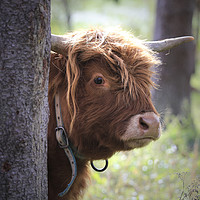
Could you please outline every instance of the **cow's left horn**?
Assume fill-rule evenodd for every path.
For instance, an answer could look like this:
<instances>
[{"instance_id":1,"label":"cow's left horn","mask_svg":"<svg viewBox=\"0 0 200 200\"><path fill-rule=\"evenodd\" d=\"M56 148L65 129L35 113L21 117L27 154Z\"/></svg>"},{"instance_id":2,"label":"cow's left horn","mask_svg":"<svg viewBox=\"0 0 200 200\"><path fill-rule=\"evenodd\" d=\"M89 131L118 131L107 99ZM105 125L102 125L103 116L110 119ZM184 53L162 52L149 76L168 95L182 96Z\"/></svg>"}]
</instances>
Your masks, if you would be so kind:
<instances>
[{"instance_id":1,"label":"cow's left horn","mask_svg":"<svg viewBox=\"0 0 200 200\"><path fill-rule=\"evenodd\" d=\"M67 36L63 36L51 34L51 50L56 52L57 53L64 55L66 54L66 51L65 51L67 47L67 45L69 38L68 40Z\"/></svg>"},{"instance_id":2,"label":"cow's left horn","mask_svg":"<svg viewBox=\"0 0 200 200\"><path fill-rule=\"evenodd\" d=\"M179 37L173 38L157 41L144 42L144 44L148 46L151 50L155 51L160 52L167 50L168 50L185 42L188 42L194 40L194 37L190 36L182 36L184 37Z\"/></svg>"}]
</instances>

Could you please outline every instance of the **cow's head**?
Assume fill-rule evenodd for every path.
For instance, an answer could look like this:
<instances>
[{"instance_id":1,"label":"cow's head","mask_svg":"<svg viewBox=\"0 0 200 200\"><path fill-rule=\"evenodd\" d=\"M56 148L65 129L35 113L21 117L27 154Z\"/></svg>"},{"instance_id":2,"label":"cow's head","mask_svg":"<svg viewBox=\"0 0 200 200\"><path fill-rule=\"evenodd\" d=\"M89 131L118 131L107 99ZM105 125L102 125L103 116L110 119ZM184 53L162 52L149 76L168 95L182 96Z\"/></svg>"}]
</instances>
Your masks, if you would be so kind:
<instances>
[{"instance_id":1,"label":"cow's head","mask_svg":"<svg viewBox=\"0 0 200 200\"><path fill-rule=\"evenodd\" d=\"M105 159L109 157L117 151L126 150L142 147L159 138L161 133L161 128L158 114L152 103L150 91L154 84L151 79L153 74L152 67L158 65L159 61L152 50L162 51L166 46L159 50L163 43L159 45L152 43L144 43L127 33L120 31L91 30L78 32L60 37L52 36L52 49L61 55L55 54L52 60L52 67L58 68L56 78L50 85L50 91L53 87L55 91L60 89L63 120L69 136L70 140L74 146L81 154L90 159Z\"/></svg>"}]
</instances>

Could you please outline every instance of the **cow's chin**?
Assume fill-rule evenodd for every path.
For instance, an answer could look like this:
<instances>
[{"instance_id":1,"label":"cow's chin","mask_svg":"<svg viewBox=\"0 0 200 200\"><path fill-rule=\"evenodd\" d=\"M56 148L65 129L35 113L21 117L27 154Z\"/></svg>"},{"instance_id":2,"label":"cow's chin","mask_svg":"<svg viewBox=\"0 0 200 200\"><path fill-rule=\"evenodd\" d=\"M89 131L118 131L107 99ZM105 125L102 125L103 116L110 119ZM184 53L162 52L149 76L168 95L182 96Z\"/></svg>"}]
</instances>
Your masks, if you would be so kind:
<instances>
[{"instance_id":1,"label":"cow's chin","mask_svg":"<svg viewBox=\"0 0 200 200\"><path fill-rule=\"evenodd\" d=\"M147 145L152 141L153 141L152 139L148 138L143 138L139 139L135 139L124 142L124 146L126 150L131 150L136 148L140 148L145 146Z\"/></svg>"}]
</instances>

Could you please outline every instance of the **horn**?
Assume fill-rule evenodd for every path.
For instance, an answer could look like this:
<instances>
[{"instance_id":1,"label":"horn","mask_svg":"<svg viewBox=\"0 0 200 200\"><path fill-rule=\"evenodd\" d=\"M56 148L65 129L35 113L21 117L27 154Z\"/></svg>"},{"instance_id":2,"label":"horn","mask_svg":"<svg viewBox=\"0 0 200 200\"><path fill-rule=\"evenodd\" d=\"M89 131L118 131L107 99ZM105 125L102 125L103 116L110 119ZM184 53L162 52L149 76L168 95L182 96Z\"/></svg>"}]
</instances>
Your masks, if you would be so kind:
<instances>
[{"instance_id":1,"label":"horn","mask_svg":"<svg viewBox=\"0 0 200 200\"><path fill-rule=\"evenodd\" d=\"M183 43L188 42L194 40L194 37L190 36L182 36L184 37L179 37L167 39L163 40L155 41L144 42L144 44L150 48L150 49L154 51L161 52L167 50L168 50ZM66 53L65 48L66 50L67 44L69 41L68 37L67 36L63 36L51 34L51 50L63 55L67 54Z\"/></svg>"},{"instance_id":2,"label":"horn","mask_svg":"<svg viewBox=\"0 0 200 200\"><path fill-rule=\"evenodd\" d=\"M168 50L183 43L188 42L194 40L194 37L190 36L182 36L184 37L179 37L167 39L156 41L144 42L144 44L150 48L150 49L154 51L161 52L167 50Z\"/></svg>"},{"instance_id":3,"label":"horn","mask_svg":"<svg viewBox=\"0 0 200 200\"><path fill-rule=\"evenodd\" d=\"M67 44L69 41L69 40L66 35L65 37L63 34L63 36L51 34L51 50L57 53L64 55L66 54L66 50Z\"/></svg>"}]
</instances>

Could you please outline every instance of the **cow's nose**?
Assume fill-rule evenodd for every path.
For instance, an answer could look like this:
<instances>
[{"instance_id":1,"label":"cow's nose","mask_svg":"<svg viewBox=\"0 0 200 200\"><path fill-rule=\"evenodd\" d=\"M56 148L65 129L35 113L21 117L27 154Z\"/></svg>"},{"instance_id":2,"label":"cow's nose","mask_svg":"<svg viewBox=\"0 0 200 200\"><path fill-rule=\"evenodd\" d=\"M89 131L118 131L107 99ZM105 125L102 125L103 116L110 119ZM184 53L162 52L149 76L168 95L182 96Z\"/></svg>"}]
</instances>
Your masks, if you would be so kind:
<instances>
[{"instance_id":1,"label":"cow's nose","mask_svg":"<svg viewBox=\"0 0 200 200\"><path fill-rule=\"evenodd\" d=\"M160 134L160 122L159 118L156 114L152 112L148 112L148 113L141 114L138 120L139 126L142 132L143 132L143 136L147 137L148 139L148 137L155 140L159 138Z\"/></svg>"}]
</instances>

